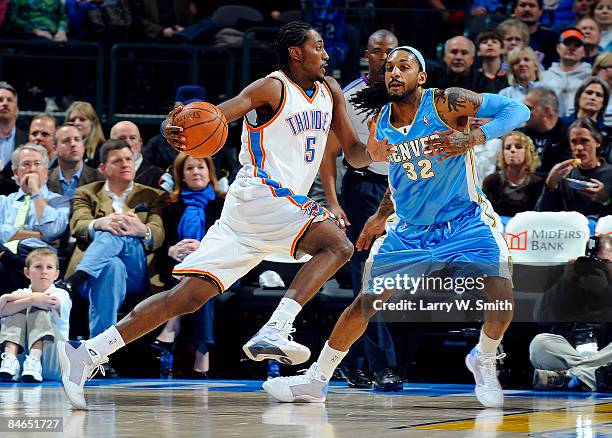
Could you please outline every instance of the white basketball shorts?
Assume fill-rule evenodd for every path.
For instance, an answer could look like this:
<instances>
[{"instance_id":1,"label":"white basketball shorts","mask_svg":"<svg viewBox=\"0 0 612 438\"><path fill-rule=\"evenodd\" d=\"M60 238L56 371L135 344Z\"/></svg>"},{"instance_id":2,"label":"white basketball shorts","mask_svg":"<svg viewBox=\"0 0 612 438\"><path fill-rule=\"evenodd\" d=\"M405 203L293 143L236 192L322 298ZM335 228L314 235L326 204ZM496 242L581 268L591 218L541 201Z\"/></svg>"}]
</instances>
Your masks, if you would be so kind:
<instances>
[{"instance_id":1,"label":"white basketball shorts","mask_svg":"<svg viewBox=\"0 0 612 438\"><path fill-rule=\"evenodd\" d=\"M221 293L256 266L269 254L281 252L295 258L298 244L312 223L322 221L330 217L330 213L318 203L303 195L295 195L288 189L264 184L260 178L237 178L228 191L221 216L207 232L201 242L199 249L189 255L173 269L173 275L178 278L186 276L205 277L215 282Z\"/></svg>"}]
</instances>

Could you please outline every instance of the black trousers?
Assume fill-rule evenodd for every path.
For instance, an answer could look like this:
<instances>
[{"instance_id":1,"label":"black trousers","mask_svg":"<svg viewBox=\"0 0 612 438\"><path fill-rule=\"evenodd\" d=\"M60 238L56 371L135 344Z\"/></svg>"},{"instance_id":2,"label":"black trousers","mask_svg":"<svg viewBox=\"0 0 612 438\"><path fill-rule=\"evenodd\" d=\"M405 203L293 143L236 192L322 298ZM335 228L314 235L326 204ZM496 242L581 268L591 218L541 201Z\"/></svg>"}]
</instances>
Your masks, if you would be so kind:
<instances>
[{"instance_id":1,"label":"black trousers","mask_svg":"<svg viewBox=\"0 0 612 438\"><path fill-rule=\"evenodd\" d=\"M340 203L351 224L347 229L347 236L354 245L365 223L370 216L375 213L388 187L387 177L380 175L375 175L369 172L361 175L349 169L343 177L341 189ZM366 358L370 372L376 372L388 367L393 367L397 365L394 345L392 337L387 325L378 312L371 320L362 338L355 343L343 361L343 366L350 368L363 368L365 364L360 363ZM363 266L369 255L369 251L355 251L349 263L354 296L360 293L362 272Z\"/></svg>"}]
</instances>

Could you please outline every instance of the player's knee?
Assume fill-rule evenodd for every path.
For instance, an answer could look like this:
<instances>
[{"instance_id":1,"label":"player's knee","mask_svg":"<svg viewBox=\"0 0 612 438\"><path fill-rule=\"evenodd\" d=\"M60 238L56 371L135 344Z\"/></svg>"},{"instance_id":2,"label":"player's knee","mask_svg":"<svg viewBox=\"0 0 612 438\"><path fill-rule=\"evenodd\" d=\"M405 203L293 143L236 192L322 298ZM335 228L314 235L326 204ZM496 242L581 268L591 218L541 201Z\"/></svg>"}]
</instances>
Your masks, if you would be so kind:
<instances>
[{"instance_id":1,"label":"player's knee","mask_svg":"<svg viewBox=\"0 0 612 438\"><path fill-rule=\"evenodd\" d=\"M353 315L350 316L354 317L369 321L377 312L374 305L374 301L377 297L369 295L363 294L359 294L349 308L349 312Z\"/></svg>"},{"instance_id":2,"label":"player's knee","mask_svg":"<svg viewBox=\"0 0 612 438\"><path fill-rule=\"evenodd\" d=\"M349 261L353 254L354 250L354 246L347 238L343 237L343 238L338 244L334 246L334 252L337 256L341 262L343 264Z\"/></svg>"}]
</instances>

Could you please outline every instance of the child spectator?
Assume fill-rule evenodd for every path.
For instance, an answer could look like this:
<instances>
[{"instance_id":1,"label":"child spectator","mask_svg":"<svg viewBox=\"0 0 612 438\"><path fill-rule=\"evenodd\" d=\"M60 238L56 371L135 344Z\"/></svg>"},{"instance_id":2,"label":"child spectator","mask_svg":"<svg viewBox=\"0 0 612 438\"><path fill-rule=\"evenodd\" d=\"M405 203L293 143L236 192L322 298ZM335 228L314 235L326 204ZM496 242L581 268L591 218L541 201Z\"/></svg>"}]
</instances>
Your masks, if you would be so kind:
<instances>
[{"instance_id":1,"label":"child spectator","mask_svg":"<svg viewBox=\"0 0 612 438\"><path fill-rule=\"evenodd\" d=\"M20 0L15 0L11 2L10 15L10 22L17 32L23 34L60 42L67 41L68 18L62 0L56 0L38 1Z\"/></svg>"},{"instance_id":2,"label":"child spectator","mask_svg":"<svg viewBox=\"0 0 612 438\"><path fill-rule=\"evenodd\" d=\"M32 251L26 259L25 275L31 282L30 287L0 296L0 316L4 317L1 322L0 331L0 342L4 344L4 351L1 355L0 376L1 380L18 380L20 368L17 354L20 349L27 353L21 375L21 381L37 383L45 379L60 380L61 373L56 351L57 341L68 339L71 302L68 292L55 287L52 283L59 277L59 261L52 249L40 248Z\"/></svg>"}]
</instances>

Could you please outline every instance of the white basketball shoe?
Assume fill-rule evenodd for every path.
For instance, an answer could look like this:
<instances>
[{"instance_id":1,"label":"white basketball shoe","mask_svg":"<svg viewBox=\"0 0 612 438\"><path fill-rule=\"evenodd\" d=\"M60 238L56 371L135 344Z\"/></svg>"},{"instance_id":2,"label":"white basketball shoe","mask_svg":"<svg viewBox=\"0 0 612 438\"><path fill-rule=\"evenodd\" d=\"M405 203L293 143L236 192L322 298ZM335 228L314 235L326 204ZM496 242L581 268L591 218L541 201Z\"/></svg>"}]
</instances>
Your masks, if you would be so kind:
<instances>
[{"instance_id":1,"label":"white basketball shoe","mask_svg":"<svg viewBox=\"0 0 612 438\"><path fill-rule=\"evenodd\" d=\"M262 361L266 359L272 359L284 364L291 365L299 364L307 361L310 357L311 353L309 348L294 341L291 335L295 330L290 322L286 322L279 327L274 327L270 325L265 326L243 346L243 350L248 357L255 361Z\"/></svg>"},{"instance_id":2,"label":"white basketball shoe","mask_svg":"<svg viewBox=\"0 0 612 438\"><path fill-rule=\"evenodd\" d=\"M16 381L19 377L21 367L18 360L16 356L5 352L0 355L1 360L0 367L0 380L5 381Z\"/></svg>"},{"instance_id":3,"label":"white basketball shoe","mask_svg":"<svg viewBox=\"0 0 612 438\"><path fill-rule=\"evenodd\" d=\"M61 374L63 386L66 394L74 408L83 410L87 409L86 402L84 396L84 385L87 380L95 375L99 371L104 375L104 369L102 364L108 362L108 358L99 356L95 351L91 350L89 354L84 342L74 341L58 341L58 355L62 373Z\"/></svg>"},{"instance_id":4,"label":"white basketball shoe","mask_svg":"<svg viewBox=\"0 0 612 438\"><path fill-rule=\"evenodd\" d=\"M499 408L503 406L504 400L503 391L497 377L496 360L505 357L505 353L498 355L494 353L484 353L479 351L475 346L466 357L465 362L468 369L473 373L476 385L475 390L476 396L478 400L483 406L491 408Z\"/></svg>"},{"instance_id":5,"label":"white basketball shoe","mask_svg":"<svg viewBox=\"0 0 612 438\"><path fill-rule=\"evenodd\" d=\"M23 369L21 376L21 381L25 382L34 383L39 383L43 381L42 374L42 367L40 359L34 356L26 355L26 358L24 362Z\"/></svg>"},{"instance_id":6,"label":"white basketball shoe","mask_svg":"<svg viewBox=\"0 0 612 438\"><path fill-rule=\"evenodd\" d=\"M316 362L309 367L305 374L286 377L276 377L263 383L263 388L269 395L282 402L290 402L303 401L313 403L325 403L329 382L327 378L322 374Z\"/></svg>"}]
</instances>

